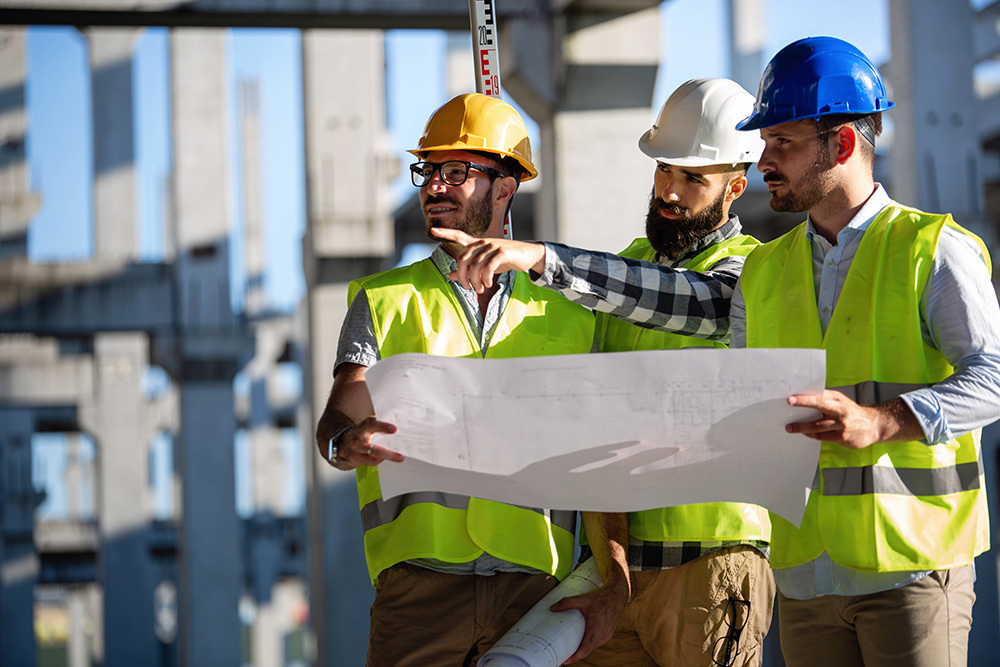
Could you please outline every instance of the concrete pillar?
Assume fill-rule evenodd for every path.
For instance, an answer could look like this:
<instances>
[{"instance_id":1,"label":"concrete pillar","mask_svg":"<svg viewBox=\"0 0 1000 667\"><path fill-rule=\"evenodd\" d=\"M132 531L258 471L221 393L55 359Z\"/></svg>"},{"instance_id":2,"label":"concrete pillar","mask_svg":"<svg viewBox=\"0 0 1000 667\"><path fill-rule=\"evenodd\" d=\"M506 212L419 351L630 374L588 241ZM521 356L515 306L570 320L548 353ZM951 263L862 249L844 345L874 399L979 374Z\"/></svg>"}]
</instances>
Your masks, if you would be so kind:
<instances>
[{"instance_id":1,"label":"concrete pillar","mask_svg":"<svg viewBox=\"0 0 1000 667\"><path fill-rule=\"evenodd\" d=\"M233 471L233 436L235 429L232 406L231 376L227 382L221 379L185 380L181 393L182 430L181 435L181 474L183 481L183 514L179 539L179 611L181 664L233 664L240 653L240 627L237 613L240 588L241 536L235 510L235 489Z\"/></svg>"},{"instance_id":2,"label":"concrete pillar","mask_svg":"<svg viewBox=\"0 0 1000 667\"><path fill-rule=\"evenodd\" d=\"M374 600L374 590L371 586L363 551L363 538L354 473L338 471L319 458L312 434L306 436L307 511L310 578L310 619L317 646L317 667L364 664L368 638L368 609ZM324 406L332 384L337 335L347 309L347 283L318 286L310 290L309 310L310 372L307 379L312 412L307 423L315 424Z\"/></svg>"},{"instance_id":3,"label":"concrete pillar","mask_svg":"<svg viewBox=\"0 0 1000 667\"><path fill-rule=\"evenodd\" d=\"M0 408L0 653L5 663L20 665L35 665L36 661L33 624L34 587L38 577L39 564L33 538L34 510L39 500L32 486L31 469L31 440L34 429L34 420L30 408Z\"/></svg>"},{"instance_id":4,"label":"concrete pillar","mask_svg":"<svg viewBox=\"0 0 1000 667\"><path fill-rule=\"evenodd\" d=\"M766 37L764 0L729 0L729 29L731 49L730 54L730 77L752 94L756 95L764 65L763 58Z\"/></svg>"},{"instance_id":5,"label":"concrete pillar","mask_svg":"<svg viewBox=\"0 0 1000 667\"><path fill-rule=\"evenodd\" d=\"M69 588L67 604L69 619L69 636L67 642L67 667L89 667L93 664L101 664L103 653L103 639L95 635L103 634L102 597L98 586L93 583Z\"/></svg>"},{"instance_id":6,"label":"concrete pillar","mask_svg":"<svg viewBox=\"0 0 1000 667\"><path fill-rule=\"evenodd\" d=\"M308 299L309 359L305 375L310 409L305 433L310 575L310 619L317 644L317 666L363 664L367 641L367 609L374 597L365 566L354 476L335 470L317 458L312 432L332 383L332 366L338 333L346 310L346 282L377 269L378 261L394 253L393 230L388 185L394 161L390 156L385 121L384 50L381 31L308 30L303 32L304 125L307 172L307 236L303 258L310 291Z\"/></svg>"},{"instance_id":7,"label":"concrete pillar","mask_svg":"<svg viewBox=\"0 0 1000 667\"><path fill-rule=\"evenodd\" d=\"M314 252L321 257L388 256L393 252L392 223L388 189L390 161L385 123L384 49L382 32L362 30L306 30L302 37L308 223Z\"/></svg>"},{"instance_id":8,"label":"concrete pillar","mask_svg":"<svg viewBox=\"0 0 1000 667\"><path fill-rule=\"evenodd\" d=\"M458 95L475 91L475 71L473 63L471 35L467 32L448 32L446 40L445 84L446 92L445 99L450 99ZM407 140L415 142L417 137Z\"/></svg>"},{"instance_id":9,"label":"concrete pillar","mask_svg":"<svg viewBox=\"0 0 1000 667\"><path fill-rule=\"evenodd\" d=\"M148 471L149 447L154 431L150 412L142 397L140 386L141 371L149 361L149 342L145 333L99 333L94 338L95 385L93 395L79 407L80 425L97 441L100 487L98 511L100 535L97 576L103 591L104 626L111 631L104 639L107 664L155 664L158 653L154 634L153 601L154 572L149 547L148 525L152 518L152 506Z\"/></svg>"},{"instance_id":10,"label":"concrete pillar","mask_svg":"<svg viewBox=\"0 0 1000 667\"><path fill-rule=\"evenodd\" d=\"M229 221L227 179L224 31L215 29L173 29L170 36L174 138L174 226L177 249L176 261L179 301L178 378L181 425L175 451L183 488L179 540L179 660L181 664L201 665L232 664L240 650L240 626L238 616L241 533L236 513L233 450L235 424L232 380L239 365L241 340L230 304L228 246Z\"/></svg>"},{"instance_id":11,"label":"concrete pillar","mask_svg":"<svg viewBox=\"0 0 1000 667\"><path fill-rule=\"evenodd\" d=\"M25 105L25 31L22 27L0 26L0 90L4 91L4 104L0 106L0 258L27 255L27 232L30 222L40 206L40 196L30 191L28 166L26 159L26 139L28 120Z\"/></svg>"},{"instance_id":12,"label":"concrete pillar","mask_svg":"<svg viewBox=\"0 0 1000 667\"><path fill-rule=\"evenodd\" d=\"M93 201L94 211L94 254L96 258L131 259L137 255L137 222L133 133L132 47L138 32L133 27L89 28L83 32L89 41L92 90L94 185Z\"/></svg>"},{"instance_id":13,"label":"concrete pillar","mask_svg":"<svg viewBox=\"0 0 1000 667\"><path fill-rule=\"evenodd\" d=\"M950 212L959 223L983 237L988 246L995 241L992 226L983 221L982 151L978 131L976 98L973 86L972 70L975 63L973 33L973 13L968 0L890 0L890 23L892 31L891 99L898 105L886 114L893 124L894 134L891 154L892 174L891 195L897 200L930 212Z\"/></svg>"},{"instance_id":14,"label":"concrete pillar","mask_svg":"<svg viewBox=\"0 0 1000 667\"><path fill-rule=\"evenodd\" d=\"M261 139L259 114L260 98L258 81L240 81L239 90L241 168L242 184L241 191L243 227L243 238L246 281L243 309L247 317L252 319L266 308L266 296L264 288L264 278L266 255L262 224L261 196L262 192L260 145Z\"/></svg>"},{"instance_id":15,"label":"concrete pillar","mask_svg":"<svg viewBox=\"0 0 1000 667\"><path fill-rule=\"evenodd\" d=\"M539 122L542 146L533 148L543 166L536 222L538 237L590 248L618 251L644 232L644 221L654 168L637 147L637 140L653 119L652 100L660 53L660 21L656 2L652 2L646 10L612 12L570 8L552 19L551 30L537 21L506 22L501 28L501 40L511 40L501 60L505 85L521 106ZM503 36L510 27L511 37Z\"/></svg>"}]
</instances>

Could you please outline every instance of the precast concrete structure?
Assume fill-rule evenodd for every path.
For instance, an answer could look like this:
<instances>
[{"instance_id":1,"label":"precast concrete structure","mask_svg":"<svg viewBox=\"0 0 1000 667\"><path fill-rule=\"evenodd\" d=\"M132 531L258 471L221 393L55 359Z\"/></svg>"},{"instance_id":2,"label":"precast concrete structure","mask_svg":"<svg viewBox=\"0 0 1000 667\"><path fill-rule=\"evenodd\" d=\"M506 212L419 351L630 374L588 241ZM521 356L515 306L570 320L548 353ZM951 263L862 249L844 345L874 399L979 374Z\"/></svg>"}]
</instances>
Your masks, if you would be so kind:
<instances>
[{"instance_id":1,"label":"precast concrete structure","mask_svg":"<svg viewBox=\"0 0 1000 667\"><path fill-rule=\"evenodd\" d=\"M425 240L419 208L410 201L393 210L388 183L401 170L387 136L384 29L414 27L454 30L447 58L449 96L473 85L459 34L469 26L467 0L375 0L365 3L316 0L181 3L141 0L122 10L112 3L77 0L0 0L0 267L0 655L16 664L36 664L31 615L40 589L62 586L74 626L68 638L69 665L234 665L249 648L253 664L268 667L289 661L287 642L306 585L313 665L363 665L371 587L365 566L354 476L334 470L318 457L311 432L328 394L349 280L392 266L403 244ZM500 60L506 92L538 123L541 141L533 153L542 176L519 193L514 235L619 251L641 228L653 169L634 145L660 104L653 97L662 43L657 0L508 0L499 5ZM894 198L930 210L947 210L994 244L1000 127L996 90L986 96L973 85L973 66L1000 54L999 2L974 12L966 0L889 0L893 61L884 67L897 105L878 170ZM41 196L29 183L24 144L31 123L25 112L24 29L31 23L81 25L89 46L94 150L93 256L86 262L43 265L27 261L27 231ZM267 256L260 192L262 187L258 92L252 82L241 83L237 100L228 100L226 25L300 27L306 218L302 257L307 292L296 313L271 313L262 290ZM142 25L169 25L173 177L164 262L138 263L131 49ZM94 517L39 523L35 511L42 499L31 483L32 438L45 431L90 438L96 448ZM766 0L730 0L728 32L732 77L754 92L764 61ZM245 288L241 312L231 305L228 110L238 104ZM977 559L977 604L969 661L996 662L998 619L996 549ZM166 519L154 516L148 470L151 442L166 433L173 445L174 509ZM787 227L787 219L769 213L766 192L751 191L739 201L747 229L766 239ZM301 517L288 504L286 438L297 437L305 463L307 512ZM250 516L237 516L234 446L248 450ZM997 497L997 429L984 435L984 461L993 509ZM302 373L302 393L282 390L281 374L294 368ZM151 368L164 369L168 387L153 394L146 387ZM781 664L773 629L764 661L770 667ZM85 616L94 623L90 635L79 630Z\"/></svg>"}]
</instances>

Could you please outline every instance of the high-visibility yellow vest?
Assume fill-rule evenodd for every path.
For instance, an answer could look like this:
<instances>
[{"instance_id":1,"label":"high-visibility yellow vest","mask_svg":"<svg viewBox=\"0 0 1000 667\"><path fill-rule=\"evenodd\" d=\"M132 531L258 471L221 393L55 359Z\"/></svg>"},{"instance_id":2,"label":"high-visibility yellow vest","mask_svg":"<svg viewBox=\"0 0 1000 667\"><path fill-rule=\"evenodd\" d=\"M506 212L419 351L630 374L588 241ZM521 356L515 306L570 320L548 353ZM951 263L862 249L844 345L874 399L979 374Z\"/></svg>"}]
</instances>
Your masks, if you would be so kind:
<instances>
[{"instance_id":1,"label":"high-visibility yellow vest","mask_svg":"<svg viewBox=\"0 0 1000 667\"><path fill-rule=\"evenodd\" d=\"M770 524L767 511L756 505L733 502L719 502L670 507L629 513L629 528L631 536L647 541L716 541L745 540L766 541L770 534ZM597 314L597 337L603 352L669 349L702 346L727 347L721 343L640 327L601 312ZM747 256L760 242L750 236L738 235L708 248L685 264L684 268L703 272L728 256ZM646 238L637 238L620 256L655 262L656 252Z\"/></svg>"},{"instance_id":2,"label":"high-visibility yellow vest","mask_svg":"<svg viewBox=\"0 0 1000 667\"><path fill-rule=\"evenodd\" d=\"M485 552L502 559L553 574L561 580L572 568L575 513L514 506L488 500L438 492L414 493L383 500L376 466L361 466L356 471L367 564L373 584L382 570L405 560L431 558L454 563L470 562ZM382 359L408 351L455 357L482 357L480 342L470 327L453 289L430 259L350 283L349 300L363 288L370 307L374 331ZM588 353L593 346L594 316L589 310L572 303L556 292L532 285L525 274L516 273L511 296L490 339L486 359L580 353Z\"/></svg>"},{"instance_id":3,"label":"high-visibility yellow vest","mask_svg":"<svg viewBox=\"0 0 1000 667\"><path fill-rule=\"evenodd\" d=\"M859 246L824 336L817 310L811 250L804 224L749 255L740 282L746 306L747 347L826 348L828 388L854 390L863 403L884 402L909 391L937 383L955 372L941 353L922 341L919 306L942 230L946 225L975 239L989 263L989 255L979 239L954 223L949 215L930 215L892 202L872 221ZM989 548L989 529L979 429L945 443L929 446L917 441L878 443L857 451L824 441L821 446L819 488L811 492L800 529L772 515L771 565L779 569L808 562L825 550L840 565L862 571L879 572L945 569L970 564L975 556Z\"/></svg>"}]
</instances>

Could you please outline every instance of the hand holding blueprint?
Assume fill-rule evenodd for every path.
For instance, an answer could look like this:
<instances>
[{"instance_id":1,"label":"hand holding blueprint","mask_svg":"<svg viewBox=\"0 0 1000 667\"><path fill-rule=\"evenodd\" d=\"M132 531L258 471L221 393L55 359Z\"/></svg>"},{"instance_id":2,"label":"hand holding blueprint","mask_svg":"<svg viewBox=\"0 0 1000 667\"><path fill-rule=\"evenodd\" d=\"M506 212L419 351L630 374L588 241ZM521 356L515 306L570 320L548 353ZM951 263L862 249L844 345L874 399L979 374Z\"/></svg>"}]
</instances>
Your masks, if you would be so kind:
<instances>
[{"instance_id":1,"label":"hand holding blueprint","mask_svg":"<svg viewBox=\"0 0 1000 667\"><path fill-rule=\"evenodd\" d=\"M376 441L407 456L406 462L381 464L379 474L383 497L432 490L486 498L529 507L621 512L703 502L740 501L763 505L798 526L817 464L820 444L803 436L786 434L784 424L816 417L814 410L787 406L788 395L821 393L825 379L825 354L822 349L692 349L575 355L490 360L403 354L386 358L367 370L366 379L378 419L396 424L398 433L377 437Z\"/></svg>"},{"instance_id":2,"label":"hand holding blueprint","mask_svg":"<svg viewBox=\"0 0 1000 667\"><path fill-rule=\"evenodd\" d=\"M557 612L550 611L549 606L564 598L585 593L598 587L602 582L595 560L591 557L568 576L529 610L478 662L479 667L558 667L578 649L583 637L586 623L582 613L575 609Z\"/></svg>"}]
</instances>

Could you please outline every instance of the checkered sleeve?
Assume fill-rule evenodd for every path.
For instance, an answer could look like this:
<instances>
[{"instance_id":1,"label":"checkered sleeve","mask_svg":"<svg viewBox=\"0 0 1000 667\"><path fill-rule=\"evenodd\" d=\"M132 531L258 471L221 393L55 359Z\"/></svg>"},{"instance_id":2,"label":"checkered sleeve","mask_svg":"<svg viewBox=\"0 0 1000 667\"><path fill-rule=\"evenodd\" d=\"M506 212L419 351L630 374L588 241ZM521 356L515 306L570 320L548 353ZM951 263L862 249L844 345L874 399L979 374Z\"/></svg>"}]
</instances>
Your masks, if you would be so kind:
<instances>
[{"instance_id":1,"label":"checkered sleeve","mask_svg":"<svg viewBox=\"0 0 1000 667\"><path fill-rule=\"evenodd\" d=\"M646 328L668 331L710 340L727 342L730 334L730 300L746 258L730 255L704 273L662 266L655 263L624 258L610 253L588 251L554 243L545 243L546 257L544 274L531 276L536 284L556 290L574 302L604 312Z\"/></svg>"}]
</instances>

